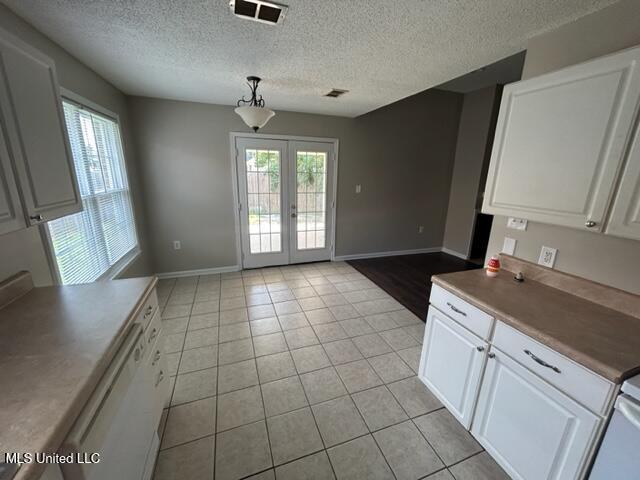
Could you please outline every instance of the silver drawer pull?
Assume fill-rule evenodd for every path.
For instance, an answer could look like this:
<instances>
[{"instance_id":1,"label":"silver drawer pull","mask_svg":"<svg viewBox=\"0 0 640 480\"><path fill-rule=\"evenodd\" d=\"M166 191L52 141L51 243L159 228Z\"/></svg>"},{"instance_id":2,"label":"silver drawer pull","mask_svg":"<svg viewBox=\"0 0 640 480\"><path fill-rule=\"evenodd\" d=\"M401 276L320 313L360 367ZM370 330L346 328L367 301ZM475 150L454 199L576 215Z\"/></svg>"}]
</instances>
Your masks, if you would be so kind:
<instances>
[{"instance_id":1,"label":"silver drawer pull","mask_svg":"<svg viewBox=\"0 0 640 480\"><path fill-rule=\"evenodd\" d=\"M485 347L481 346L477 346L476 349L479 352L483 352L485 349Z\"/></svg>"},{"instance_id":2,"label":"silver drawer pull","mask_svg":"<svg viewBox=\"0 0 640 480\"><path fill-rule=\"evenodd\" d=\"M154 359L152 363L153 367L159 361L161 357L161 353L160 350L157 350L155 354Z\"/></svg>"},{"instance_id":3,"label":"silver drawer pull","mask_svg":"<svg viewBox=\"0 0 640 480\"><path fill-rule=\"evenodd\" d=\"M447 302L447 306L453 311L466 317L466 313L460 310L453 305L451 303Z\"/></svg>"},{"instance_id":4,"label":"silver drawer pull","mask_svg":"<svg viewBox=\"0 0 640 480\"><path fill-rule=\"evenodd\" d=\"M496 354L495 356L495 353L491 352L489 353L487 354L489 355L487 355L489 359L491 359L495 358Z\"/></svg>"},{"instance_id":5,"label":"silver drawer pull","mask_svg":"<svg viewBox=\"0 0 640 480\"><path fill-rule=\"evenodd\" d=\"M557 367L550 364L546 362L537 356L527 349L526 350L525 348L524 353L532 358L535 362L544 367L549 368L555 372L557 373L561 373L561 370Z\"/></svg>"},{"instance_id":6,"label":"silver drawer pull","mask_svg":"<svg viewBox=\"0 0 640 480\"><path fill-rule=\"evenodd\" d=\"M156 386L157 386L161 383L164 378L164 372L162 371L160 371L157 378L155 385Z\"/></svg>"},{"instance_id":7,"label":"silver drawer pull","mask_svg":"<svg viewBox=\"0 0 640 480\"><path fill-rule=\"evenodd\" d=\"M144 318L146 318L151 314L153 310L153 306L151 305L149 305L146 312L145 311Z\"/></svg>"},{"instance_id":8,"label":"silver drawer pull","mask_svg":"<svg viewBox=\"0 0 640 480\"><path fill-rule=\"evenodd\" d=\"M151 333L148 341L149 343L155 339L157 337L158 333L157 328L153 328L152 332Z\"/></svg>"}]
</instances>

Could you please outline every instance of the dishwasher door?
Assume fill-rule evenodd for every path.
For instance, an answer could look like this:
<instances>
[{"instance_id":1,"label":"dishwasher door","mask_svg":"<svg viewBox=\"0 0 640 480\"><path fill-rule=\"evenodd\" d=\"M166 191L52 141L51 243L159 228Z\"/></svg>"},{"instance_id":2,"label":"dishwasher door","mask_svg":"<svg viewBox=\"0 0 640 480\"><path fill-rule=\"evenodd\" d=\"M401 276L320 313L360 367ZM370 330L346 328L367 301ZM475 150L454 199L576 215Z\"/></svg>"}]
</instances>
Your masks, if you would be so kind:
<instances>
[{"instance_id":1,"label":"dishwasher door","mask_svg":"<svg viewBox=\"0 0 640 480\"><path fill-rule=\"evenodd\" d=\"M637 480L640 476L640 402L628 395L621 395L616 399L615 410L598 453L589 480Z\"/></svg>"},{"instance_id":2,"label":"dishwasher door","mask_svg":"<svg viewBox=\"0 0 640 480\"><path fill-rule=\"evenodd\" d=\"M142 478L147 454L154 430L149 405L148 389L143 364L147 356L147 350L141 328L136 325L114 361L111 369L116 371L109 372L90 401L67 440L64 451L82 454L100 453L100 463L75 464L63 465L64 480L112 480L117 479L138 480Z\"/></svg>"}]
</instances>

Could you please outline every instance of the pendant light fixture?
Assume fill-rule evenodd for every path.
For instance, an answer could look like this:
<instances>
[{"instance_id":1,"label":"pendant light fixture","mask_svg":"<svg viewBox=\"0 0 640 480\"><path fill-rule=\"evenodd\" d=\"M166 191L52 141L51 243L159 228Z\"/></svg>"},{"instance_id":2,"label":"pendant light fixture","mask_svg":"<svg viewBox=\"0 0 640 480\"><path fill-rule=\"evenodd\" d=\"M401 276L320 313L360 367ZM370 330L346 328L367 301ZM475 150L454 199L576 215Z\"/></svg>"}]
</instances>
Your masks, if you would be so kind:
<instances>
[{"instance_id":1,"label":"pendant light fixture","mask_svg":"<svg viewBox=\"0 0 640 480\"><path fill-rule=\"evenodd\" d=\"M248 84L251 90L251 96L250 100L246 100L244 96L237 103L236 113L240 116L247 126L251 128L256 132L266 124L275 114L275 112L265 107L265 102L261 95L257 94L258 83L262 80L254 75L247 77Z\"/></svg>"}]
</instances>

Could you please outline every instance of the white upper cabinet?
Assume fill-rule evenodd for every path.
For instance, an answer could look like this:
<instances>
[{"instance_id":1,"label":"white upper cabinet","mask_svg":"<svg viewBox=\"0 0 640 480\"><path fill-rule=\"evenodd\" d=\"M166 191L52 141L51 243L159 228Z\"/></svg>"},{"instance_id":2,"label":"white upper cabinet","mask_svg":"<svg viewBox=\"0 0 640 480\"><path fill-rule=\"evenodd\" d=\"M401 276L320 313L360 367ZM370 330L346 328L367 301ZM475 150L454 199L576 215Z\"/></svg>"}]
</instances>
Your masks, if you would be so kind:
<instances>
[{"instance_id":1,"label":"white upper cabinet","mask_svg":"<svg viewBox=\"0 0 640 480\"><path fill-rule=\"evenodd\" d=\"M20 229L26 226L12 168L12 164L10 154L5 141L4 128L4 124L0 123L0 235L6 233Z\"/></svg>"},{"instance_id":2,"label":"white upper cabinet","mask_svg":"<svg viewBox=\"0 0 640 480\"><path fill-rule=\"evenodd\" d=\"M520 217L541 222L601 232L614 193L640 99L640 48L634 48L545 75L508 85L504 89L484 198L483 213Z\"/></svg>"},{"instance_id":3,"label":"white upper cabinet","mask_svg":"<svg viewBox=\"0 0 640 480\"><path fill-rule=\"evenodd\" d=\"M638 124L633 142L630 148L625 168L622 174L619 189L614 201L609 220L606 229L607 234L633 239L640 240L640 124Z\"/></svg>"},{"instance_id":4,"label":"white upper cabinet","mask_svg":"<svg viewBox=\"0 0 640 480\"><path fill-rule=\"evenodd\" d=\"M82 206L66 130L57 80L53 61L28 45L0 30L0 119L6 135L5 141L12 156L28 225L32 225L80 211Z\"/></svg>"}]
</instances>

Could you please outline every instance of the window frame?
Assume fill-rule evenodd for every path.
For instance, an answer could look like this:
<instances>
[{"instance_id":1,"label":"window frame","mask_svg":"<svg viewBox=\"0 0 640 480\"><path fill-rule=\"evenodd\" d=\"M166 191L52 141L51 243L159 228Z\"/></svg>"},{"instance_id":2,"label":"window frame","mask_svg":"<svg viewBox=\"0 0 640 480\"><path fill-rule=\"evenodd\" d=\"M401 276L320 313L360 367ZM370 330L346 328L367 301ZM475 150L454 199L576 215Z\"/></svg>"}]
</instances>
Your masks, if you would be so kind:
<instances>
[{"instance_id":1,"label":"window frame","mask_svg":"<svg viewBox=\"0 0 640 480\"><path fill-rule=\"evenodd\" d=\"M120 139L120 152L123 162L123 168L127 183L132 217L134 226L135 246L94 281L118 279L124 272L142 253L140 246L140 237L138 229L138 224L135 213L136 209L127 166L127 161L124 150L124 143L119 115L67 89L60 87L61 101L71 103L82 109L92 112L115 122ZM45 222L39 227L45 248L45 252L50 268L54 284L63 285L48 224ZM65 123L65 132L68 134Z\"/></svg>"}]
</instances>

